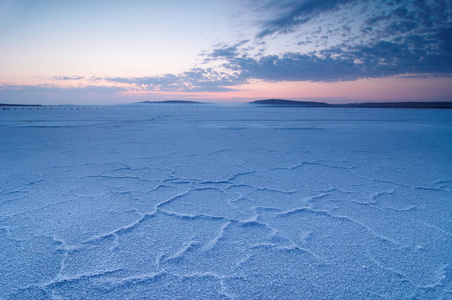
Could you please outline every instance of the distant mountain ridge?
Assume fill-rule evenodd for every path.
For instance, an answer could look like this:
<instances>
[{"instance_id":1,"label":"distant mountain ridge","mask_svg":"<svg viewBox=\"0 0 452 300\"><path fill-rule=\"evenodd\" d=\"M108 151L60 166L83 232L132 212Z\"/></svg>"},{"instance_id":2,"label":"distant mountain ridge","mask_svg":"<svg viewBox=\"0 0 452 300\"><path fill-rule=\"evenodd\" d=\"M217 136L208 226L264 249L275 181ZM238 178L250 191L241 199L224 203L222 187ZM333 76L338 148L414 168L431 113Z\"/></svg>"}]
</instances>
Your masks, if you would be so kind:
<instances>
[{"instance_id":1,"label":"distant mountain ridge","mask_svg":"<svg viewBox=\"0 0 452 300\"><path fill-rule=\"evenodd\" d=\"M250 102L248 103L256 105L281 106L286 106L309 107L328 107L335 108L333 107L352 108L419 108L448 109L452 109L452 102L385 102L377 103L379 102L358 103L336 104L331 104L322 102L306 101L300 101L280 99L267 99L263 100L259 100Z\"/></svg>"}]
</instances>

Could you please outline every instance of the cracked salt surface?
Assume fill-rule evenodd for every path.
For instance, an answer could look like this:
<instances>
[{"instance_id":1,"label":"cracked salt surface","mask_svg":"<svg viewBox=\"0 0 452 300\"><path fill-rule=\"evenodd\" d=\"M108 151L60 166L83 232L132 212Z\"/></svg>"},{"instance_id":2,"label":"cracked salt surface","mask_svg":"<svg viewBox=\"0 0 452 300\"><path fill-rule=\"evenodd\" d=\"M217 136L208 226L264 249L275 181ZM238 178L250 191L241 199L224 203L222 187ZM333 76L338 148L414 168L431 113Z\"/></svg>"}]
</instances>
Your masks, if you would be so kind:
<instances>
[{"instance_id":1,"label":"cracked salt surface","mask_svg":"<svg viewBox=\"0 0 452 300\"><path fill-rule=\"evenodd\" d=\"M148 108L113 107L93 110L54 110L4 111L0 118L0 299L452 299L452 115L452 111L374 109L309 109L196 106L153 106Z\"/></svg>"}]
</instances>

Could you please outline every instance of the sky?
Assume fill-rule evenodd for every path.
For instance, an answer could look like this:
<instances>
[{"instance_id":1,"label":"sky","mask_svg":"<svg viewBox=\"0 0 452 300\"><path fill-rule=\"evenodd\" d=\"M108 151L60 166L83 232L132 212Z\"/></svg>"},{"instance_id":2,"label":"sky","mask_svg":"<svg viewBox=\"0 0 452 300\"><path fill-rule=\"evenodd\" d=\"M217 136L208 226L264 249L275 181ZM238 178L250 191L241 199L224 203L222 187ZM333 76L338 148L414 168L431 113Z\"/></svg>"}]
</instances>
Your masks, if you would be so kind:
<instances>
[{"instance_id":1,"label":"sky","mask_svg":"<svg viewBox=\"0 0 452 300\"><path fill-rule=\"evenodd\" d=\"M143 101L186 100L214 102L243 102L272 98L317 101L332 103L399 101L452 101L452 0L203 0L123 0L72 1L66 0L0 0L0 103L47 104L117 104Z\"/></svg>"}]
</instances>

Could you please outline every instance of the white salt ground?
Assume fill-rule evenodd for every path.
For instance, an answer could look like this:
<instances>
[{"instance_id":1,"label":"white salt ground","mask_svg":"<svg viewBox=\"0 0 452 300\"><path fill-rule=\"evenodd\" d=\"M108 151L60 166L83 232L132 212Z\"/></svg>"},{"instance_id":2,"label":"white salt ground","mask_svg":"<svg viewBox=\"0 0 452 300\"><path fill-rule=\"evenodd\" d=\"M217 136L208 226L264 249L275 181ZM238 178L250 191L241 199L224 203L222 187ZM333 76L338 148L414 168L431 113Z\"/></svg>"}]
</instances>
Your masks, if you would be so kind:
<instances>
[{"instance_id":1,"label":"white salt ground","mask_svg":"<svg viewBox=\"0 0 452 300\"><path fill-rule=\"evenodd\" d=\"M167 106L144 107L50 107L0 110L0 299L452 299L452 110L272 108L267 107Z\"/></svg>"}]
</instances>

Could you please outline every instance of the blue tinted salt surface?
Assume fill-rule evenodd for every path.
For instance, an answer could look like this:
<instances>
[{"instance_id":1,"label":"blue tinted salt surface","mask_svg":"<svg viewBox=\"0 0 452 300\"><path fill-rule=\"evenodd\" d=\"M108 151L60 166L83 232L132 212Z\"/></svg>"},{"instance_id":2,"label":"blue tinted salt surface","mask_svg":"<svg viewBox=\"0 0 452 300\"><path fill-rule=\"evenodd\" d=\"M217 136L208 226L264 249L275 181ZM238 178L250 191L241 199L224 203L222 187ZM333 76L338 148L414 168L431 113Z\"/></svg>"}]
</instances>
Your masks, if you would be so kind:
<instances>
[{"instance_id":1,"label":"blue tinted salt surface","mask_svg":"<svg viewBox=\"0 0 452 300\"><path fill-rule=\"evenodd\" d=\"M0 299L452 299L452 110L280 108L276 107L154 106L145 107L70 107L12 108L0 112Z\"/></svg>"}]
</instances>

